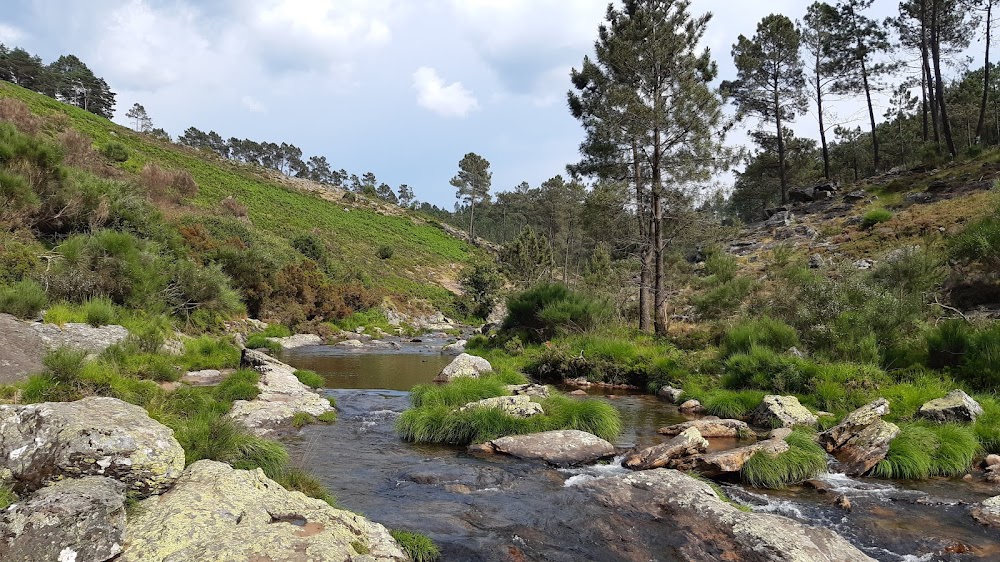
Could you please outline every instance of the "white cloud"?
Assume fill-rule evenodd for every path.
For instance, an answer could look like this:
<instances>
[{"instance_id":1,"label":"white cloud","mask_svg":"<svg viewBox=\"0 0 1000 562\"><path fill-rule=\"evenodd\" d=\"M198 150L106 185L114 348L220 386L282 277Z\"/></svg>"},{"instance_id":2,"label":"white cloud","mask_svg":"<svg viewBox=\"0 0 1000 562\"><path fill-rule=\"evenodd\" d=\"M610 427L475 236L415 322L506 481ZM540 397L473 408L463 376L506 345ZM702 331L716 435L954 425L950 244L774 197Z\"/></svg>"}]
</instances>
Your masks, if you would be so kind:
<instances>
[{"instance_id":1,"label":"white cloud","mask_svg":"<svg viewBox=\"0 0 1000 562\"><path fill-rule=\"evenodd\" d=\"M266 112L267 109L265 105L258 100L249 95L245 95L241 98L241 102L244 107L250 111L256 113L261 113Z\"/></svg>"},{"instance_id":2,"label":"white cloud","mask_svg":"<svg viewBox=\"0 0 1000 562\"><path fill-rule=\"evenodd\" d=\"M16 27L6 24L0 22L0 43L3 43L10 47L16 46L16 43L25 37L25 33Z\"/></svg>"},{"instance_id":3,"label":"white cloud","mask_svg":"<svg viewBox=\"0 0 1000 562\"><path fill-rule=\"evenodd\" d=\"M445 117L463 117L472 111L479 109L479 103L474 94L460 82L454 82L447 85L434 68L426 67L420 67L413 74L413 86L417 93L417 101L420 106Z\"/></svg>"}]
</instances>

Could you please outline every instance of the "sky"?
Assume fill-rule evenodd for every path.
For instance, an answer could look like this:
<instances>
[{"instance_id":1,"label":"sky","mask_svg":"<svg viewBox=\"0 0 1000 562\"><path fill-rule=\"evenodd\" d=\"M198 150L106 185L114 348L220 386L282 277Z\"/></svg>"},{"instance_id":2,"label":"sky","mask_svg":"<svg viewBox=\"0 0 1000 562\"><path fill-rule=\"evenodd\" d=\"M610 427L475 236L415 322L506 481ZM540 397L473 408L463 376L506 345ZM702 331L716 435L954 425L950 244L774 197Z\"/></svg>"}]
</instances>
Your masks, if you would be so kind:
<instances>
[{"instance_id":1,"label":"sky","mask_svg":"<svg viewBox=\"0 0 1000 562\"><path fill-rule=\"evenodd\" d=\"M577 161L583 130L565 106L570 70L591 53L608 0L325 0L7 0L0 16L0 43L24 48L50 62L62 54L76 54L117 93L116 121L126 126L125 112L135 103L142 103L155 124L176 137L189 126L231 137L296 144L308 155L325 155L333 166L356 174L373 171L381 183L411 185L419 199L452 209L456 195L449 183L463 154L474 151L492 162L494 192L508 190L525 180L533 186L565 170L566 164ZM705 41L720 66L720 81L736 76L729 49L741 33L751 37L760 18L774 12L800 19L811 0L692 0L692 13L714 13ZM849 101L834 108L839 121L864 124L859 105ZM799 135L817 137L814 115L805 115L793 125ZM871 14L880 18L895 14L897 0L877 0ZM743 142L745 125L734 132L731 143Z\"/></svg>"}]
</instances>

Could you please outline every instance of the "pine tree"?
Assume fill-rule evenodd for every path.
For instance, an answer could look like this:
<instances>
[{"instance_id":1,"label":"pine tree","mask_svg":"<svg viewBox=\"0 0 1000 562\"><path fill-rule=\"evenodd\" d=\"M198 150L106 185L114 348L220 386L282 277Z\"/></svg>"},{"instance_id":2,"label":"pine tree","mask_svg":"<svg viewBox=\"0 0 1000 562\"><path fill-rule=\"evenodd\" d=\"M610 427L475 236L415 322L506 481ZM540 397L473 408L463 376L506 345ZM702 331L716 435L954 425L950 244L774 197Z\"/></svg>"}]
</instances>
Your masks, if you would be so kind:
<instances>
[{"instance_id":1,"label":"pine tree","mask_svg":"<svg viewBox=\"0 0 1000 562\"><path fill-rule=\"evenodd\" d=\"M800 34L787 16L772 14L762 19L758 24L756 33L751 39L741 35L733 46L732 53L738 73L737 80L723 83L723 89L731 95L737 107L738 117L755 116L761 120L761 124L770 123L774 128L778 157L781 198L783 204L787 202L788 184L784 133L786 124L794 120L796 116L806 110L805 80L800 52Z\"/></svg>"},{"instance_id":2,"label":"pine tree","mask_svg":"<svg viewBox=\"0 0 1000 562\"><path fill-rule=\"evenodd\" d=\"M450 184L457 189L456 196L460 203L467 203L470 208L469 236L471 240L475 240L474 220L476 204L488 201L492 178L489 161L479 155L470 152L463 157L459 164L459 173L451 179Z\"/></svg>"},{"instance_id":3,"label":"pine tree","mask_svg":"<svg viewBox=\"0 0 1000 562\"><path fill-rule=\"evenodd\" d=\"M537 234L530 226L526 226L514 240L503 248L499 258L503 272L512 282L520 288L527 288L539 282L548 277L554 264L551 246L546 238Z\"/></svg>"},{"instance_id":4,"label":"pine tree","mask_svg":"<svg viewBox=\"0 0 1000 562\"><path fill-rule=\"evenodd\" d=\"M833 33L839 26L837 10L825 2L815 2L807 8L807 12L799 28L803 46L810 55L807 63L812 78L811 84L816 101L819 131L822 151L824 176L828 181L831 177L829 151L826 134L824 99L830 88L837 77L836 56L833 50Z\"/></svg>"},{"instance_id":5,"label":"pine tree","mask_svg":"<svg viewBox=\"0 0 1000 562\"><path fill-rule=\"evenodd\" d=\"M151 131L153 127L153 123L144 107L140 103L135 103L126 114L126 118L133 122L133 128L135 131L145 133Z\"/></svg>"}]
</instances>

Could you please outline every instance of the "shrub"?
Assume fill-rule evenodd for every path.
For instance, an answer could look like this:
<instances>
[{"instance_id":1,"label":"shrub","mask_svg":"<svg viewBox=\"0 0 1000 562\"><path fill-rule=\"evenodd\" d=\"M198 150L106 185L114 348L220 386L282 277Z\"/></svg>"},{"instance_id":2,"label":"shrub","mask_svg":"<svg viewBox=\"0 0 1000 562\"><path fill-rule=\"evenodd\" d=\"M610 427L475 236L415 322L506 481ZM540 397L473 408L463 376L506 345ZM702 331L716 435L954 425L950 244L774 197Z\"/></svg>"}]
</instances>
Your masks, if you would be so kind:
<instances>
[{"instance_id":1,"label":"shrub","mask_svg":"<svg viewBox=\"0 0 1000 562\"><path fill-rule=\"evenodd\" d=\"M122 163L128 160L129 157L129 153L126 147L120 143L116 142L111 142L102 147L102 154L110 160L114 162Z\"/></svg>"},{"instance_id":2,"label":"shrub","mask_svg":"<svg viewBox=\"0 0 1000 562\"><path fill-rule=\"evenodd\" d=\"M713 287L694 300L695 308L699 314L708 318L718 318L736 311L742 303L754 290L755 284L751 277L739 276Z\"/></svg>"},{"instance_id":3,"label":"shrub","mask_svg":"<svg viewBox=\"0 0 1000 562\"><path fill-rule=\"evenodd\" d=\"M959 260L983 262L988 264L1000 262L1000 213L996 213L971 223L960 233L953 237L950 241L949 248L951 256Z\"/></svg>"},{"instance_id":4,"label":"shrub","mask_svg":"<svg viewBox=\"0 0 1000 562\"><path fill-rule=\"evenodd\" d=\"M147 163L143 168L140 174L140 182L152 199L157 200L167 200L179 203L183 200L195 197L198 191L198 186L189 171L183 170L176 171L163 169L154 163Z\"/></svg>"},{"instance_id":5,"label":"shrub","mask_svg":"<svg viewBox=\"0 0 1000 562\"><path fill-rule=\"evenodd\" d=\"M13 98L5 97L0 99L0 121L6 121L10 123L20 131L27 134L32 135L36 134L39 130L41 126L41 121L24 102Z\"/></svg>"},{"instance_id":6,"label":"shrub","mask_svg":"<svg viewBox=\"0 0 1000 562\"><path fill-rule=\"evenodd\" d=\"M297 379L303 384L311 388L316 389L323 388L325 385L325 379L320 375L314 371L308 370L296 370L294 373Z\"/></svg>"},{"instance_id":7,"label":"shrub","mask_svg":"<svg viewBox=\"0 0 1000 562\"><path fill-rule=\"evenodd\" d=\"M387 260L392 258L395 251L393 247L388 245L380 245L376 251L376 255L379 259L383 260Z\"/></svg>"},{"instance_id":8,"label":"shrub","mask_svg":"<svg viewBox=\"0 0 1000 562\"><path fill-rule=\"evenodd\" d=\"M117 316L117 312L115 307L111 300L106 297L93 297L86 300L82 307L82 312L85 322L94 327L98 327L114 323Z\"/></svg>"},{"instance_id":9,"label":"shrub","mask_svg":"<svg viewBox=\"0 0 1000 562\"><path fill-rule=\"evenodd\" d=\"M248 217L248 211L247 207L232 196L228 196L221 200L218 207L218 212L224 216L229 216L244 219Z\"/></svg>"},{"instance_id":10,"label":"shrub","mask_svg":"<svg viewBox=\"0 0 1000 562\"><path fill-rule=\"evenodd\" d=\"M940 369L957 366L961 364L970 345L970 331L966 323L958 320L951 320L942 323L925 334L928 353L928 367L935 369Z\"/></svg>"},{"instance_id":11,"label":"shrub","mask_svg":"<svg viewBox=\"0 0 1000 562\"><path fill-rule=\"evenodd\" d=\"M304 233L293 239L291 243L292 247L301 253L306 257L320 264L324 262L326 258L326 249L322 241L317 237L310 233Z\"/></svg>"},{"instance_id":12,"label":"shrub","mask_svg":"<svg viewBox=\"0 0 1000 562\"><path fill-rule=\"evenodd\" d=\"M861 226L866 229L871 228L877 224L889 221L893 216L891 211L883 208L875 208L866 212L863 216Z\"/></svg>"},{"instance_id":13,"label":"shrub","mask_svg":"<svg viewBox=\"0 0 1000 562\"><path fill-rule=\"evenodd\" d=\"M724 358L739 353L748 353L754 345L764 347L782 353L793 347L800 345L798 335L794 328L783 322L766 317L743 321L735 326L727 332L722 341L721 348L721 354Z\"/></svg>"},{"instance_id":14,"label":"shrub","mask_svg":"<svg viewBox=\"0 0 1000 562\"><path fill-rule=\"evenodd\" d=\"M536 343L550 339L560 332L587 331L594 329L607 317L609 307L606 303L586 296L560 284L542 284L508 298L508 315L503 324L503 329L525 335L522 340Z\"/></svg>"},{"instance_id":15,"label":"shrub","mask_svg":"<svg viewBox=\"0 0 1000 562\"><path fill-rule=\"evenodd\" d=\"M413 562L432 562L440 558L440 550L431 539L421 534L402 530L391 530L389 534L397 541Z\"/></svg>"},{"instance_id":16,"label":"shrub","mask_svg":"<svg viewBox=\"0 0 1000 562\"><path fill-rule=\"evenodd\" d=\"M790 450L778 455L772 455L763 451L758 451L745 463L740 473L742 480L752 486L762 488L777 489L812 478L826 470L826 453L816 442L812 431L799 428L786 438Z\"/></svg>"},{"instance_id":17,"label":"shrub","mask_svg":"<svg viewBox=\"0 0 1000 562\"><path fill-rule=\"evenodd\" d=\"M35 319L46 304L48 299L45 291L37 282L25 279L13 285L5 287L0 287L0 312L4 312L23 319Z\"/></svg>"}]
</instances>

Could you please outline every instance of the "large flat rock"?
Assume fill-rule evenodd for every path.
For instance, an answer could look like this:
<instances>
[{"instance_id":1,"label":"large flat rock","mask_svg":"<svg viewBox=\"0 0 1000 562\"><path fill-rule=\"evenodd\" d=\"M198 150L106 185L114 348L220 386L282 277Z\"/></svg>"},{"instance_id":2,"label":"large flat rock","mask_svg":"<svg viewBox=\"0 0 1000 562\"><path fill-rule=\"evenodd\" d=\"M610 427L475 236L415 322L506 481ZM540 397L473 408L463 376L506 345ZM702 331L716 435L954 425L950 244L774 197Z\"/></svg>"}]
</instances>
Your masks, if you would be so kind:
<instances>
[{"instance_id":1,"label":"large flat rock","mask_svg":"<svg viewBox=\"0 0 1000 562\"><path fill-rule=\"evenodd\" d=\"M409 560L384 527L352 512L336 509L321 500L310 498L299 492L288 491L265 476L261 470L236 470L225 464L212 461L199 461L189 466L171 490L159 496L143 501L127 523L124 551L119 562L248 562L362 561L371 562L401 562Z\"/></svg>"},{"instance_id":2,"label":"large flat rock","mask_svg":"<svg viewBox=\"0 0 1000 562\"><path fill-rule=\"evenodd\" d=\"M615 449L611 443L592 434L577 430L558 430L532 434L508 436L487 443L494 451L507 454L524 459L540 459L557 466L566 466L590 463L614 455Z\"/></svg>"},{"instance_id":3,"label":"large flat rock","mask_svg":"<svg viewBox=\"0 0 1000 562\"><path fill-rule=\"evenodd\" d=\"M110 397L89 397L73 402L54 402L29 405L0 405L0 481L9 481L18 493L36 490L57 479L87 476L104 476L123 482L134 496L144 497L167 489L180 475L184 468L184 452L169 428L150 418L143 408Z\"/></svg>"},{"instance_id":4,"label":"large flat rock","mask_svg":"<svg viewBox=\"0 0 1000 562\"><path fill-rule=\"evenodd\" d=\"M329 400L301 383L294 374L295 369L259 351L244 349L240 367L256 370L260 375L258 386L260 393L255 399L249 401L239 400L234 402L229 416L259 436L269 436L277 430L288 426L296 414L301 413L318 416L332 410Z\"/></svg>"},{"instance_id":5,"label":"large flat rock","mask_svg":"<svg viewBox=\"0 0 1000 562\"><path fill-rule=\"evenodd\" d=\"M32 329L30 323L23 322L11 315L0 313L0 384L9 384L20 380L31 374L39 372L43 369L42 359L46 351L45 344L37 332Z\"/></svg>"},{"instance_id":6,"label":"large flat rock","mask_svg":"<svg viewBox=\"0 0 1000 562\"><path fill-rule=\"evenodd\" d=\"M694 562L740 561L765 562L870 562L874 561L834 532L827 529L809 526L779 515L745 512L721 500L707 483L695 479L679 471L661 468L589 481L581 485L602 505L627 518L656 521L674 545L671 559L679 559Z\"/></svg>"}]
</instances>

